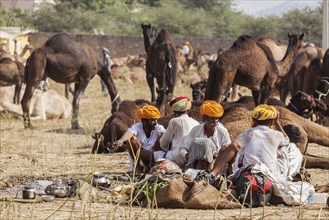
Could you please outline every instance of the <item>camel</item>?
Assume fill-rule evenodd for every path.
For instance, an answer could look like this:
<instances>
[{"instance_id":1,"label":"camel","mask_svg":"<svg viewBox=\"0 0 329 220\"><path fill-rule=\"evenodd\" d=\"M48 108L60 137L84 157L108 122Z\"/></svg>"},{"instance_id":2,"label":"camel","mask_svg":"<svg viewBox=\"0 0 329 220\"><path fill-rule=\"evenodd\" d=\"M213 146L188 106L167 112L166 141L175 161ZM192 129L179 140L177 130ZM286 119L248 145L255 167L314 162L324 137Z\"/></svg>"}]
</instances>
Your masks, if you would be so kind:
<instances>
[{"instance_id":1,"label":"camel","mask_svg":"<svg viewBox=\"0 0 329 220\"><path fill-rule=\"evenodd\" d=\"M288 71L298 51L301 46L304 35L292 34L288 33L289 42L285 56L281 61L275 61L269 48L265 45L258 42L250 36L246 35L240 36L234 43L231 48L221 53L218 57L215 63L210 70L209 75L206 93L206 100L215 100L222 103L222 98L229 90L232 84L237 84L251 89L254 100L257 105L261 103L267 103L268 99L269 98L277 80L285 75Z\"/></svg>"},{"instance_id":2,"label":"camel","mask_svg":"<svg viewBox=\"0 0 329 220\"><path fill-rule=\"evenodd\" d=\"M26 89L21 103L23 111L24 124L25 128L31 128L32 126L30 119L30 101L36 87L45 75L57 82L62 83L75 83L75 87L73 100L72 129L79 129L80 127L78 120L79 106L79 102L90 80L97 74L99 75L106 85L112 101L112 113L116 111L121 100L113 81L112 77L108 69L103 66L101 60L89 46L76 42L66 33L59 33L49 38L43 46L34 50L28 59L25 69L25 75Z\"/></svg>"},{"instance_id":3,"label":"camel","mask_svg":"<svg viewBox=\"0 0 329 220\"><path fill-rule=\"evenodd\" d=\"M31 100L31 106L29 110L31 115L32 119L39 119L43 120L52 119L65 119L70 117L72 110L72 106L70 102L66 98L59 94L53 89L46 90L48 91L35 90L34 94ZM1 111L17 114L22 116L23 114L22 108L20 106L12 104L9 97L13 95L15 90L13 86L9 87L0 88L0 105Z\"/></svg>"},{"instance_id":4,"label":"camel","mask_svg":"<svg viewBox=\"0 0 329 220\"><path fill-rule=\"evenodd\" d=\"M13 98L13 103L15 104L19 104L20 98L20 94L23 82L24 82L24 66L21 62L17 61L13 61L12 59L8 58L2 58L0 61L0 86L8 86L15 85L15 92Z\"/></svg>"},{"instance_id":5,"label":"camel","mask_svg":"<svg viewBox=\"0 0 329 220\"><path fill-rule=\"evenodd\" d=\"M147 52L146 73L146 77L151 93L151 102L155 101L154 84L154 79L155 77L158 85L157 91L158 95L156 102L156 106L160 109L161 115L165 112L164 108L166 100L171 98L173 94L175 86L177 66L177 61L176 50L172 40L167 30L163 29L159 32L151 46L150 38L152 37L152 25L142 25L144 40L145 51Z\"/></svg>"},{"instance_id":6,"label":"camel","mask_svg":"<svg viewBox=\"0 0 329 220\"><path fill-rule=\"evenodd\" d=\"M134 101L127 100L123 100L118 107L118 110L109 117L105 122L100 132L96 133L92 136L95 141L92 149L92 153L103 153L120 152L126 150L128 146L126 144L118 149L112 144L117 140L122 137L122 136L127 130L130 127L135 123L139 122L140 119L137 114L138 109L146 104L151 104L147 101L142 99L138 99Z\"/></svg>"},{"instance_id":7,"label":"camel","mask_svg":"<svg viewBox=\"0 0 329 220\"><path fill-rule=\"evenodd\" d=\"M278 61L283 59L285 54L287 50L287 45L283 44L280 44L270 37L268 36L263 36L259 38L258 37L257 41L268 46L272 53L275 60Z\"/></svg>"},{"instance_id":8,"label":"camel","mask_svg":"<svg viewBox=\"0 0 329 220\"><path fill-rule=\"evenodd\" d=\"M190 88L192 89L192 95L193 101L203 100L205 95L206 88L207 82L207 80L203 80L196 83L192 84L190 84Z\"/></svg>"},{"instance_id":9,"label":"camel","mask_svg":"<svg viewBox=\"0 0 329 220\"><path fill-rule=\"evenodd\" d=\"M305 91L303 90L304 78L305 72L308 67L313 59L319 58L322 59L324 52L322 48L316 47L312 44L305 44L299 51L296 56L294 61L292 64L290 69L287 74L283 80L282 85L283 90L281 92L280 96L280 100L285 101L287 97L288 93L293 94L295 94L298 90Z\"/></svg>"}]
</instances>

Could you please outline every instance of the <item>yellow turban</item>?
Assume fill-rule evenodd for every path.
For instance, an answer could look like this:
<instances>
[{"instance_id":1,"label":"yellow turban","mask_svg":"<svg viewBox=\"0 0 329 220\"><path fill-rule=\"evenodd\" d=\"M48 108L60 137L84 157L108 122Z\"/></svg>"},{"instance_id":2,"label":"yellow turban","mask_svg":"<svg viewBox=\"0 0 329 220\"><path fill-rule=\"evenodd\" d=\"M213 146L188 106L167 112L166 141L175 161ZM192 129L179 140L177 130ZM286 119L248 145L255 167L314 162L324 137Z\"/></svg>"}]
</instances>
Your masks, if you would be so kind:
<instances>
[{"instance_id":1,"label":"yellow turban","mask_svg":"<svg viewBox=\"0 0 329 220\"><path fill-rule=\"evenodd\" d=\"M253 118L257 120L262 120L275 119L277 116L277 110L272 106L265 104L261 104L254 108L251 113Z\"/></svg>"},{"instance_id":2,"label":"yellow turban","mask_svg":"<svg viewBox=\"0 0 329 220\"><path fill-rule=\"evenodd\" d=\"M169 104L173 111L180 112L184 112L190 109L192 105L192 104L188 98L189 97L183 96L177 96L169 102Z\"/></svg>"},{"instance_id":3,"label":"yellow turban","mask_svg":"<svg viewBox=\"0 0 329 220\"><path fill-rule=\"evenodd\" d=\"M160 118L160 111L155 107L150 105L147 105L143 106L143 107L139 109L137 113L140 118L145 119L156 119Z\"/></svg>"},{"instance_id":4,"label":"yellow turban","mask_svg":"<svg viewBox=\"0 0 329 220\"><path fill-rule=\"evenodd\" d=\"M224 113L224 110L222 106L217 102L212 100L208 100L204 102L200 108L200 114L202 115L206 115L210 117L217 118L221 117Z\"/></svg>"}]
</instances>

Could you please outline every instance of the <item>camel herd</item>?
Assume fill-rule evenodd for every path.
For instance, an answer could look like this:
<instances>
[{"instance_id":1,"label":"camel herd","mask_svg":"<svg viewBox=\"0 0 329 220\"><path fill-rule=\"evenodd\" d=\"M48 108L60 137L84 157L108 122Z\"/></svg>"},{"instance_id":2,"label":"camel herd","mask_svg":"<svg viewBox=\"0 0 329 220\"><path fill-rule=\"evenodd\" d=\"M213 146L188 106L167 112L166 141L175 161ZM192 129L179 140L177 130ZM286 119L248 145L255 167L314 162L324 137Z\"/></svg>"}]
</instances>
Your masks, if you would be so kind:
<instances>
[{"instance_id":1,"label":"camel herd","mask_svg":"<svg viewBox=\"0 0 329 220\"><path fill-rule=\"evenodd\" d=\"M294 124L302 130L303 138L298 145L304 154L308 143L315 143L329 147L329 129L300 116L311 115L304 113L320 112L322 119L328 117L329 101L329 48L326 52L321 48L303 42L304 34L288 34L288 45L279 44L268 36L256 39L247 35L239 36L231 47L214 56L198 51L191 60L182 55L179 45L175 46L168 32L163 29L158 33L156 28L150 24L146 25L141 24L146 55L127 59L123 61L118 58L113 58L114 64L110 71L102 65L101 58L87 45L73 41L71 37L65 33L56 34L47 40L43 46L34 50L26 62L25 67L21 62L6 58L0 59L0 87L15 85L13 103L16 107L20 100L20 93L23 83L25 83L24 95L21 101L21 105L25 128L32 128L31 115L38 106L48 106L47 99L55 100L55 94L51 92L39 98L41 104L35 104L33 97L36 88L42 79L49 77L58 83L75 83L72 105L66 101L57 100L64 103L61 116L67 118L73 108L72 121L72 129L80 128L78 117L79 111L79 102L90 80L97 74L105 83L112 101L112 115L105 123L102 130L94 135L95 143L92 151L98 153L115 151L112 145L133 123L139 120L136 114L137 109L147 103L156 105L160 110L163 117L158 121L166 125L171 116L165 109L167 101L173 96L176 80L192 65L197 65L197 70L206 65L209 70L209 75L198 84L191 84L193 100L211 99L222 102L226 113L221 120L231 133L233 138L243 130L251 125L249 116L250 106L261 103L273 102L271 96L274 90L278 90L282 102L278 105L278 100L274 101L282 116L282 124ZM122 63L130 63L129 68L139 68L139 80L146 80L150 88L151 94L151 100L122 101L113 80ZM228 94L232 86L238 89L237 85L249 88L252 92L253 98L242 97L236 102L227 103L222 101ZM190 114L200 120L198 110L199 105L195 102ZM52 118L50 111L43 110L41 119ZM329 168L324 159L313 158L316 162L321 161L320 167ZM289 91L292 97L288 106L284 105ZM3 100L1 109L9 108L8 99L5 105ZM157 82L158 88L155 89L154 78Z\"/></svg>"}]
</instances>

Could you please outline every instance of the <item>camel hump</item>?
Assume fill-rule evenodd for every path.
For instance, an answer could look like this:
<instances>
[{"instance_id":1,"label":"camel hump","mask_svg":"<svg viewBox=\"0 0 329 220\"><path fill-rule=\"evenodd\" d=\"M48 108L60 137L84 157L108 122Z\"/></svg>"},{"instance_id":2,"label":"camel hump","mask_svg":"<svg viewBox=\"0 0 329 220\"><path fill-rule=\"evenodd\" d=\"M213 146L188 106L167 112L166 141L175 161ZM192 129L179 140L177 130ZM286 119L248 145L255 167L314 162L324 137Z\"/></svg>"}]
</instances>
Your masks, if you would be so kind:
<instances>
[{"instance_id":1,"label":"camel hump","mask_svg":"<svg viewBox=\"0 0 329 220\"><path fill-rule=\"evenodd\" d=\"M253 46L255 46L256 42L254 38L249 35L241 35L241 37L240 35L236 41L235 41L231 47L231 48L238 49L248 49Z\"/></svg>"},{"instance_id":2,"label":"camel hump","mask_svg":"<svg viewBox=\"0 0 329 220\"><path fill-rule=\"evenodd\" d=\"M165 42L170 42L172 45L172 41L169 33L166 29L162 29L158 34L154 42L154 44L159 44Z\"/></svg>"},{"instance_id":3,"label":"camel hump","mask_svg":"<svg viewBox=\"0 0 329 220\"><path fill-rule=\"evenodd\" d=\"M269 61L273 63L276 62L276 61L271 50L267 45L263 44L264 43L257 42L257 45L263 50L267 57Z\"/></svg>"},{"instance_id":4,"label":"camel hump","mask_svg":"<svg viewBox=\"0 0 329 220\"><path fill-rule=\"evenodd\" d=\"M54 53L73 53L78 52L78 48L75 41L71 38L71 36L66 33L61 33L53 35L51 38L48 39L44 45L47 49L51 49Z\"/></svg>"}]
</instances>

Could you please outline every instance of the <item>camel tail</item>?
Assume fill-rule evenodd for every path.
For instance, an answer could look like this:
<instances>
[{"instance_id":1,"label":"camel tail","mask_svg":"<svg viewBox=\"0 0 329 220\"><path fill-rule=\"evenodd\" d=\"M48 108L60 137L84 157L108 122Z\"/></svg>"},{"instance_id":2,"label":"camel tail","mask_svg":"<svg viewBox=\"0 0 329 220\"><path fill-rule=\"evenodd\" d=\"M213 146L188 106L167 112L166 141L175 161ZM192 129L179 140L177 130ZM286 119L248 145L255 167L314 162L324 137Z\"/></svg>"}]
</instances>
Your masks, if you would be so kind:
<instances>
[{"instance_id":1,"label":"camel tail","mask_svg":"<svg viewBox=\"0 0 329 220\"><path fill-rule=\"evenodd\" d=\"M28 57L28 59L26 61L25 67L23 71L24 71L23 74L24 74L23 78L24 82L27 82L28 75L28 71L27 71L30 64L30 59L32 56L33 52L34 53L33 51L30 57Z\"/></svg>"},{"instance_id":2,"label":"camel tail","mask_svg":"<svg viewBox=\"0 0 329 220\"><path fill-rule=\"evenodd\" d=\"M174 86L176 76L175 73L174 68L176 67L172 66L176 64L175 63L174 57L172 53L171 46L168 44L166 44L165 49L165 60L167 64L166 75L166 80L169 88L173 88Z\"/></svg>"}]
</instances>

